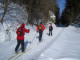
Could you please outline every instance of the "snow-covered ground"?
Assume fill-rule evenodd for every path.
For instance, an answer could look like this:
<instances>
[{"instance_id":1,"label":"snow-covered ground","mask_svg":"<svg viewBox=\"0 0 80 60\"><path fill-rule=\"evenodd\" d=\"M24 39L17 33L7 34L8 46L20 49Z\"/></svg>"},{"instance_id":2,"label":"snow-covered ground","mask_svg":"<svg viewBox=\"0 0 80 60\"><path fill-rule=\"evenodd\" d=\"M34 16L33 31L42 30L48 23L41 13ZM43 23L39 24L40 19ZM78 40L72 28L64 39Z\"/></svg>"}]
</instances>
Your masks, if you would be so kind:
<instances>
[{"instance_id":1,"label":"snow-covered ground","mask_svg":"<svg viewBox=\"0 0 80 60\"><path fill-rule=\"evenodd\" d=\"M25 48L24 46L25 50L25 53L21 53L16 55L14 49L15 51L16 43L17 45L16 34L16 30L18 26L19 28L20 24L18 23L25 22L27 21L27 17L29 17L24 13L26 13L23 8L18 6L18 5L12 3L9 7L8 10L9 10L5 16L3 26L0 22L0 60L80 60L80 36L79 38L80 34L80 29L77 28L77 30L75 26L63 27L56 27L55 24L51 24L53 25L53 34L52 36L48 36L49 30L48 32L48 28L49 24L47 24L46 29L45 29L43 34L42 41L40 44L38 40L39 35L36 31L36 26L26 25L25 28L30 29L30 33L29 34L25 34ZM0 3L0 18L1 18L3 11L3 5L2 7ZM18 51L20 52L21 51L21 47L20 46Z\"/></svg>"},{"instance_id":2,"label":"snow-covered ground","mask_svg":"<svg viewBox=\"0 0 80 60\"><path fill-rule=\"evenodd\" d=\"M51 46L41 54L38 60L80 60L80 29L78 30L77 31L78 27L76 30L76 28L72 26L68 26L70 27L64 28L64 30L60 33L62 34L58 36L55 42L53 42ZM53 38L53 40L54 40L54 39Z\"/></svg>"},{"instance_id":3,"label":"snow-covered ground","mask_svg":"<svg viewBox=\"0 0 80 60\"><path fill-rule=\"evenodd\" d=\"M15 55L14 50L16 46L17 42L16 44L17 41L15 40L17 39L6 42L4 42L0 43L0 48L1 46L0 51L0 60L9 60L10 57L10 60L80 60L80 40L79 35L80 37L80 32L76 30L76 28L72 26L66 27L67 28L63 27L57 27L53 24L54 29L53 32L53 36L48 36L48 28L46 28L43 35L42 41L40 44L38 41L38 33L36 33L36 29L34 26L34 28L30 26L29 26L31 30L30 29L30 33L25 35L25 49L26 47L25 52L24 54L21 53L15 56L13 55ZM19 51L21 51L21 48L19 48ZM18 55L23 54L20 56ZM15 57L12 57L13 56Z\"/></svg>"}]
</instances>

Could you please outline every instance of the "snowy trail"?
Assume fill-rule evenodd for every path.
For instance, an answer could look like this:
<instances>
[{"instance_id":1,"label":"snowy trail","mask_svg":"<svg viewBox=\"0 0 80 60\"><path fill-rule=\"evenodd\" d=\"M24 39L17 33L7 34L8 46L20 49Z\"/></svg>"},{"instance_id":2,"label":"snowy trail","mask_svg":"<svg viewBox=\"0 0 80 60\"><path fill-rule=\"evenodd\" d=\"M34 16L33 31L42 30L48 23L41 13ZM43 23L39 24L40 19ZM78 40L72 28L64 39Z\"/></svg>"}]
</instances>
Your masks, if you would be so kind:
<instances>
[{"instance_id":1,"label":"snowy trail","mask_svg":"<svg viewBox=\"0 0 80 60\"><path fill-rule=\"evenodd\" d=\"M76 28L71 26L69 27L64 28L60 27L54 27L53 34L53 36L49 36L47 35L48 31L48 29L45 29L42 40L44 41L40 43L38 41L38 32L36 35L36 31L33 30L35 29L31 29L31 32L30 32L28 37L28 33L25 37L26 37L25 42L25 47L27 47L26 52L20 56L19 56L20 54L16 56L9 60L48 60L52 59L53 60L57 60L62 59L60 60L65 60L66 57L67 60L71 60L70 59L70 58L74 58L72 60L78 60L76 59L75 58L80 58L80 32L76 31ZM0 43L0 60L7 60L12 56L14 55L14 51L16 44L17 44L16 39L8 42L6 42ZM20 46L19 51L21 51L21 47ZM31 44L32 39L33 41ZM34 41L33 39L34 37ZM69 59L67 59L68 57ZM80 60L80 59L77 59L79 60ZM32 33L33 32L35 33ZM31 48L32 47L34 48Z\"/></svg>"},{"instance_id":2,"label":"snowy trail","mask_svg":"<svg viewBox=\"0 0 80 60\"><path fill-rule=\"evenodd\" d=\"M38 44L38 38L37 37L38 37L38 33L34 39L32 44L31 41L36 33L33 33L31 34L31 32L30 32L29 37L28 37L25 39L25 44L26 46L25 47L27 47L28 49L30 49L29 51L26 52L27 52L20 56L20 57L16 58L18 55L13 58L11 60L15 60L16 59L16 60L30 60L33 59L36 60L42 52L52 44L52 42L54 42L56 40L56 38L58 38L58 36L61 34L61 32L63 30L63 28L56 28L53 30L53 36L49 36L47 35L48 29L45 30L44 32L43 39L42 40L44 41L41 43ZM10 57L14 55L14 50L17 43L15 38L15 40L9 41L9 42L3 42L3 43L0 43L0 46L1 48L0 48L0 60L8 60ZM32 47L33 46L33 48L31 50L30 47ZM21 48L18 49L21 50ZM28 34L26 36L28 36ZM29 40L28 38L30 38ZM36 58L37 55L37 58ZM56 31L54 32L54 31ZM33 30L34 31L34 30ZM37 44L38 44L38 45ZM27 49L26 50L27 50Z\"/></svg>"},{"instance_id":3,"label":"snowy trail","mask_svg":"<svg viewBox=\"0 0 80 60\"><path fill-rule=\"evenodd\" d=\"M56 41L57 42L53 42L55 43L51 45L46 51L42 53L38 60L51 60L49 59L54 60L80 60L80 32L78 32L77 33L76 28L69 26L71 27L64 28L63 32L61 34Z\"/></svg>"},{"instance_id":4,"label":"snowy trail","mask_svg":"<svg viewBox=\"0 0 80 60\"><path fill-rule=\"evenodd\" d=\"M60 31L56 37L51 38L51 41L49 42L41 49L32 57L32 60L38 60L39 57L42 52L43 52L48 48L55 42L56 42L57 39L61 34L64 29L60 30ZM41 44L42 45L45 43Z\"/></svg>"},{"instance_id":5,"label":"snowy trail","mask_svg":"<svg viewBox=\"0 0 80 60\"><path fill-rule=\"evenodd\" d=\"M37 59L42 52L46 49L54 42L55 42L58 37L61 33L63 29L64 28L60 28L58 29L54 29L57 31L53 32L53 36L52 37L47 35L48 34L45 34L43 35L47 37L45 38L43 37L44 42L43 40L43 42L38 44L39 45L33 45L33 48L28 52L23 55L16 60L37 60ZM44 33L47 31L46 29ZM35 42L35 41L34 40L34 42Z\"/></svg>"}]
</instances>

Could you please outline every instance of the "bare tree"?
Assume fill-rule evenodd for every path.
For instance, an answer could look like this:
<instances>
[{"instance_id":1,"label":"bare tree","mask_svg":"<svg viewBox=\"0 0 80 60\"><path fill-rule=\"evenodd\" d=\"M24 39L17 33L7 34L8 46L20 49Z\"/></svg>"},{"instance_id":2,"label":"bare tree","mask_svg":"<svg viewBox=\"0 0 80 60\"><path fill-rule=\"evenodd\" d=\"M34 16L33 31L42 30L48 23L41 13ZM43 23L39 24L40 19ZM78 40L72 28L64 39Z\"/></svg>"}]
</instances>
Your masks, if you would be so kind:
<instances>
[{"instance_id":1,"label":"bare tree","mask_svg":"<svg viewBox=\"0 0 80 60\"><path fill-rule=\"evenodd\" d=\"M3 20L5 15L7 11L8 5L8 0L5 0L4 12L2 17L0 21L3 25Z\"/></svg>"}]
</instances>

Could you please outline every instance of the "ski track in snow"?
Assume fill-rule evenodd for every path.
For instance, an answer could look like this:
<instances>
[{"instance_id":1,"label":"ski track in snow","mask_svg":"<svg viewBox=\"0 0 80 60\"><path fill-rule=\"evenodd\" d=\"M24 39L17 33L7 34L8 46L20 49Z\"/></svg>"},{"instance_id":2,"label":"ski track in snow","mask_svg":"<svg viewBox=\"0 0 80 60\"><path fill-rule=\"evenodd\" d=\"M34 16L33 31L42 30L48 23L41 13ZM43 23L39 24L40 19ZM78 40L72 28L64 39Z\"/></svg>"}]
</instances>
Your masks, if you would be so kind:
<instances>
[{"instance_id":1,"label":"ski track in snow","mask_svg":"<svg viewBox=\"0 0 80 60\"><path fill-rule=\"evenodd\" d=\"M39 60L80 60L80 37L79 39L80 34L79 29L77 32L76 28L70 26L66 28L64 28L64 29L60 36L57 38L56 42L53 42L55 43L51 45L46 51L42 53L38 59Z\"/></svg>"},{"instance_id":2,"label":"ski track in snow","mask_svg":"<svg viewBox=\"0 0 80 60\"><path fill-rule=\"evenodd\" d=\"M38 44L39 45L34 44L36 45L33 44L33 49L32 49L28 52L24 54L24 55L19 58L19 60L21 59L26 60L26 59L29 60L37 60L37 59L42 52L52 44L52 42L55 42L58 37L61 33L63 29L62 27L58 32L57 34L54 33L57 32L58 29L57 28L55 32L53 30L53 36L51 37L52 36L47 36L45 33L44 35L42 40L43 40L43 42ZM44 40L44 36L46 37ZM46 32L45 30L44 34L45 32ZM34 42L35 42L35 41L34 40Z\"/></svg>"},{"instance_id":3,"label":"ski track in snow","mask_svg":"<svg viewBox=\"0 0 80 60\"><path fill-rule=\"evenodd\" d=\"M30 47L34 47L32 49L27 52L26 52L22 55L16 59L16 58L18 55L12 58L11 60L15 60L13 59L20 60L27 60L25 59L29 60L33 60L32 59L36 60L43 51L49 47L52 43L53 42L57 41L56 40L57 37L58 39L58 36L62 33L60 32L64 29L62 28L60 28L58 29L57 28L53 30L53 36L48 36L46 32L48 32L48 29L44 31L43 38L42 37L43 42L39 43L38 40L38 38L37 38L39 34L38 35L38 32L36 36L34 35L37 33L33 33L31 34L30 32L29 37L28 34L25 36L28 36L27 38L25 41L26 46L29 50ZM8 59L7 60L12 56L14 55L14 52L17 42L16 40L11 40L13 41L0 43L0 48L1 46L0 53L0 60L3 59L4 60ZM33 42L31 44L31 40L34 38ZM21 48L22 47L19 47L19 51ZM29 38L30 38L32 39L27 39ZM56 31L58 30L58 32ZM54 31L55 31L55 32L54 33ZM33 35L33 36L32 37L32 35ZM35 36L35 39L34 37ZM26 48L26 50L27 50L27 49ZM36 57L37 57L37 58L36 59Z\"/></svg>"},{"instance_id":4,"label":"ski track in snow","mask_svg":"<svg viewBox=\"0 0 80 60\"><path fill-rule=\"evenodd\" d=\"M47 41L40 45L46 44L46 45L43 46L38 52L36 52L36 54L32 57L33 60L38 60L38 58L42 52L44 52L48 47L51 46L53 43L56 42L57 38L61 35L62 31L65 30L62 28L58 33L58 35L56 35L54 37L52 36L53 38L50 39L49 41ZM47 39L47 38L46 39ZM46 44L47 43L47 44Z\"/></svg>"}]
</instances>

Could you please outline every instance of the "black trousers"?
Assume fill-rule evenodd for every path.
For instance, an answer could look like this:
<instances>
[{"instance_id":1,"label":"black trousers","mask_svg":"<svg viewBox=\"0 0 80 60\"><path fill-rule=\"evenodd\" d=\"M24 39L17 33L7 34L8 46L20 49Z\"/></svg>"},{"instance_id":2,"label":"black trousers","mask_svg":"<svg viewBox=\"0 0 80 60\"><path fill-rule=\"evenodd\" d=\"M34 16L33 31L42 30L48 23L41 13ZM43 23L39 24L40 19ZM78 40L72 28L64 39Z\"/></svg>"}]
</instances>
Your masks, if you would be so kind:
<instances>
[{"instance_id":1,"label":"black trousers","mask_svg":"<svg viewBox=\"0 0 80 60\"><path fill-rule=\"evenodd\" d=\"M39 42L41 42L42 36L42 32L43 34L42 30L43 29L39 30Z\"/></svg>"},{"instance_id":2,"label":"black trousers","mask_svg":"<svg viewBox=\"0 0 80 60\"><path fill-rule=\"evenodd\" d=\"M24 52L24 40L17 40L17 45L15 49L16 53L21 43L22 52Z\"/></svg>"},{"instance_id":3,"label":"black trousers","mask_svg":"<svg viewBox=\"0 0 80 60\"><path fill-rule=\"evenodd\" d=\"M49 30L49 35L52 35L52 30Z\"/></svg>"}]
</instances>

